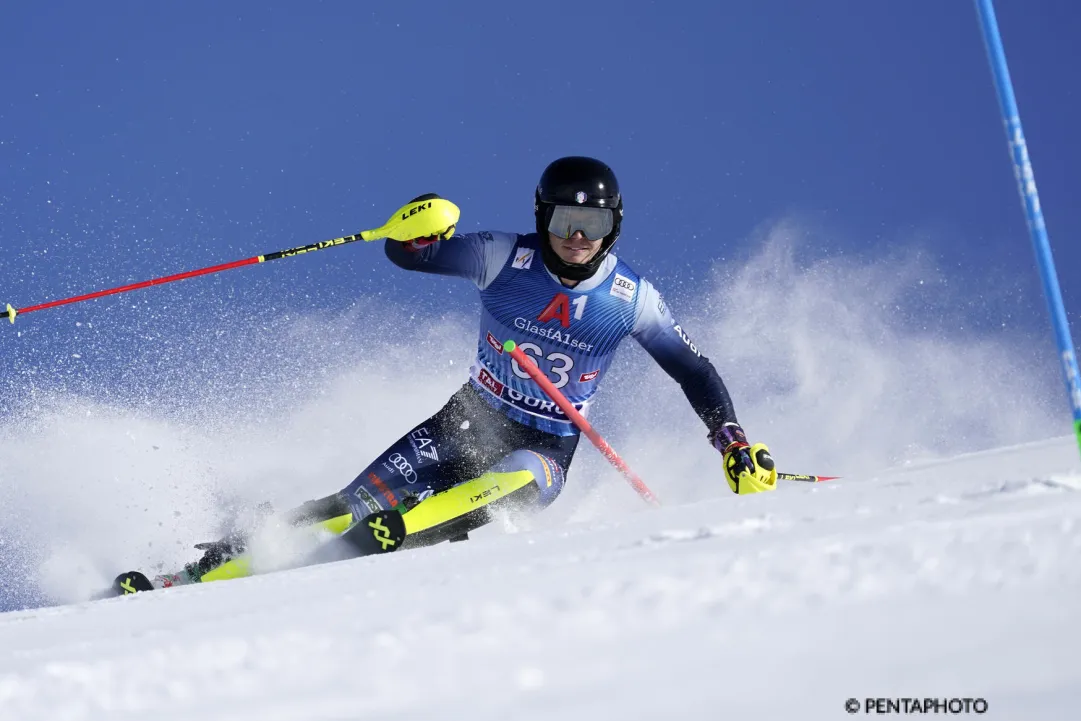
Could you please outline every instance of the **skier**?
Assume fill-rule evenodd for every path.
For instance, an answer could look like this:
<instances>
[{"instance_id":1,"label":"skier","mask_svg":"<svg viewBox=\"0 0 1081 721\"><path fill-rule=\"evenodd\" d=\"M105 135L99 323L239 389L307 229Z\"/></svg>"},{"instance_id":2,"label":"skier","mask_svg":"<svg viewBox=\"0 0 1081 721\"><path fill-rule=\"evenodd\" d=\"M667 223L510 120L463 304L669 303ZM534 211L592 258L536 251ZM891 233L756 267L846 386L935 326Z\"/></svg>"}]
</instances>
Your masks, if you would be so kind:
<instances>
[{"instance_id":1,"label":"skier","mask_svg":"<svg viewBox=\"0 0 1081 721\"><path fill-rule=\"evenodd\" d=\"M774 490L778 478L765 444L750 445L736 417L730 395L714 367L675 320L657 289L611 251L621 230L623 202L616 176L606 164L588 157L565 157L552 162L544 171L535 192L535 233L521 234L488 231L445 237L436 236L384 243L387 257L402 269L468 278L479 288L482 302L478 349L469 379L434 416L416 425L369 464L344 490L310 503L291 513L290 522L299 525L349 514L353 520L387 510L405 510L409 518L440 498L450 499L424 526L439 529L428 542L457 538L490 519L491 502L513 498L515 507L536 510L549 506L561 492L579 437L579 430L503 349L503 342L511 338L581 412L585 414L621 340L631 335L679 385L706 427L708 441L722 454L724 475L733 493L746 494ZM240 551L243 539L234 538L210 545L202 561L187 568L194 581ZM448 489L468 489L456 497Z\"/></svg>"},{"instance_id":2,"label":"skier","mask_svg":"<svg viewBox=\"0 0 1081 721\"><path fill-rule=\"evenodd\" d=\"M503 341L513 338L581 412L587 409L621 341L630 334L680 385L708 429L708 440L723 454L725 474L732 491L746 494L774 489L777 476L763 444L752 450L737 420L730 396L715 369L673 317L656 288L611 252L620 232L624 206L616 176L606 164L586 156L557 159L544 170L535 193L536 232L527 235L493 232L470 233L442 240L437 237L385 242L386 257L402 269L468 278L480 289L482 305L478 350L469 380L437 414L417 425L371 463L340 495L373 511L408 497L436 493L471 479L494 467L502 472L528 470L539 483L538 507L548 506L560 492L580 436L577 428L503 349Z\"/></svg>"}]
</instances>

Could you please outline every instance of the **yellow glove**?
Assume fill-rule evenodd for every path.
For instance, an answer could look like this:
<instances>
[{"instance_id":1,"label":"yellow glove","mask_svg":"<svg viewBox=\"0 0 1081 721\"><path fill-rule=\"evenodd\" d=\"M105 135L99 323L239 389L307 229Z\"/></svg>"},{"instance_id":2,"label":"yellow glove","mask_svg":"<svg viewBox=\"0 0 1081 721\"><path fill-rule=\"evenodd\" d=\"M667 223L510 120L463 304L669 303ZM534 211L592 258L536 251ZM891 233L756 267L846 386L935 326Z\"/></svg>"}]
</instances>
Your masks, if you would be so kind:
<instances>
[{"instance_id":1,"label":"yellow glove","mask_svg":"<svg viewBox=\"0 0 1081 721\"><path fill-rule=\"evenodd\" d=\"M743 430L738 424L729 422L713 434L711 438L713 445L722 453L725 473L728 484L733 492L742 495L775 490L777 478L775 464L766 445L761 443L750 446Z\"/></svg>"}]
</instances>

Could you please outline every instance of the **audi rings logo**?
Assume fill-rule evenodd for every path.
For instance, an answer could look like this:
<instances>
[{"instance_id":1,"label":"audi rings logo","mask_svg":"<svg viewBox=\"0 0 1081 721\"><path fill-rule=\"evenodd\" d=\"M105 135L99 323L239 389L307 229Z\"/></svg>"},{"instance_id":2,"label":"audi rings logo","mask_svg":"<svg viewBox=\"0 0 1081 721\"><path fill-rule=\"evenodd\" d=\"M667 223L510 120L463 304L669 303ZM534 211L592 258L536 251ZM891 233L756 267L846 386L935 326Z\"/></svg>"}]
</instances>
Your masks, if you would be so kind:
<instances>
[{"instance_id":1,"label":"audi rings logo","mask_svg":"<svg viewBox=\"0 0 1081 721\"><path fill-rule=\"evenodd\" d=\"M399 471L409 484L417 482L417 475L410 462L403 456L399 453L395 453L387 460Z\"/></svg>"}]
</instances>

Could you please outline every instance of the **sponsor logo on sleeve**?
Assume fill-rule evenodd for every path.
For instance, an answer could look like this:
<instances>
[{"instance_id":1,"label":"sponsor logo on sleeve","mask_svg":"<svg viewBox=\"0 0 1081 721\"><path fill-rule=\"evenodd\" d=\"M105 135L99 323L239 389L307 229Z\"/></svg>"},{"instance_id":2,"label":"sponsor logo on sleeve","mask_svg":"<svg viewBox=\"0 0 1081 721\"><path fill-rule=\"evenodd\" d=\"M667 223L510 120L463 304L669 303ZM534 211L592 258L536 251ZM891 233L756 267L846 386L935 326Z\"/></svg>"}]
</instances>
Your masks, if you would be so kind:
<instances>
[{"instance_id":1,"label":"sponsor logo on sleeve","mask_svg":"<svg viewBox=\"0 0 1081 721\"><path fill-rule=\"evenodd\" d=\"M600 370L596 370L581 374L579 382L584 383L592 381L596 379L600 375Z\"/></svg>"},{"instance_id":2,"label":"sponsor logo on sleeve","mask_svg":"<svg viewBox=\"0 0 1081 721\"><path fill-rule=\"evenodd\" d=\"M632 301L637 287L637 282L617 273L611 286L610 295L614 296L628 302Z\"/></svg>"},{"instance_id":3,"label":"sponsor logo on sleeve","mask_svg":"<svg viewBox=\"0 0 1081 721\"><path fill-rule=\"evenodd\" d=\"M502 344L493 336L491 332L487 332L486 341L492 348L496 350L498 354L502 355L504 352Z\"/></svg>"},{"instance_id":4,"label":"sponsor logo on sleeve","mask_svg":"<svg viewBox=\"0 0 1081 721\"><path fill-rule=\"evenodd\" d=\"M529 269L531 265L534 256L535 250L527 248L517 248L515 252L515 258L512 264L512 268L517 269Z\"/></svg>"},{"instance_id":5,"label":"sponsor logo on sleeve","mask_svg":"<svg viewBox=\"0 0 1081 721\"><path fill-rule=\"evenodd\" d=\"M698 357L702 355L690 338L679 324L675 324L674 329L683 341Z\"/></svg>"}]
</instances>

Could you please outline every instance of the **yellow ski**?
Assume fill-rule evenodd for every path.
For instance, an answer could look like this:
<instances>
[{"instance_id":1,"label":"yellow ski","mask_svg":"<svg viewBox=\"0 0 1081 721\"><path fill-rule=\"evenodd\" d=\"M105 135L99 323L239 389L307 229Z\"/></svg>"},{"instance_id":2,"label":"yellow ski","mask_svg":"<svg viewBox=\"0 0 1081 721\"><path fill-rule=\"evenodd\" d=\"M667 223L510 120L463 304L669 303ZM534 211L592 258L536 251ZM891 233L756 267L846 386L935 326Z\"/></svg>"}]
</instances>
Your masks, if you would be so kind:
<instances>
[{"instance_id":1,"label":"yellow ski","mask_svg":"<svg viewBox=\"0 0 1081 721\"><path fill-rule=\"evenodd\" d=\"M470 514L497 501L508 497L532 483L535 479L529 470L510 472L491 472L425 499L413 508L403 513L407 537L416 536L421 540L425 532L437 531L442 527L465 518ZM252 559L250 554L244 554L224 563L201 577L200 582L210 582L240 578L252 575ZM350 530L360 519L354 519L352 514L345 514L319 522L308 527L312 531L320 530L339 536ZM425 545L422 540L409 545Z\"/></svg>"}]
</instances>

